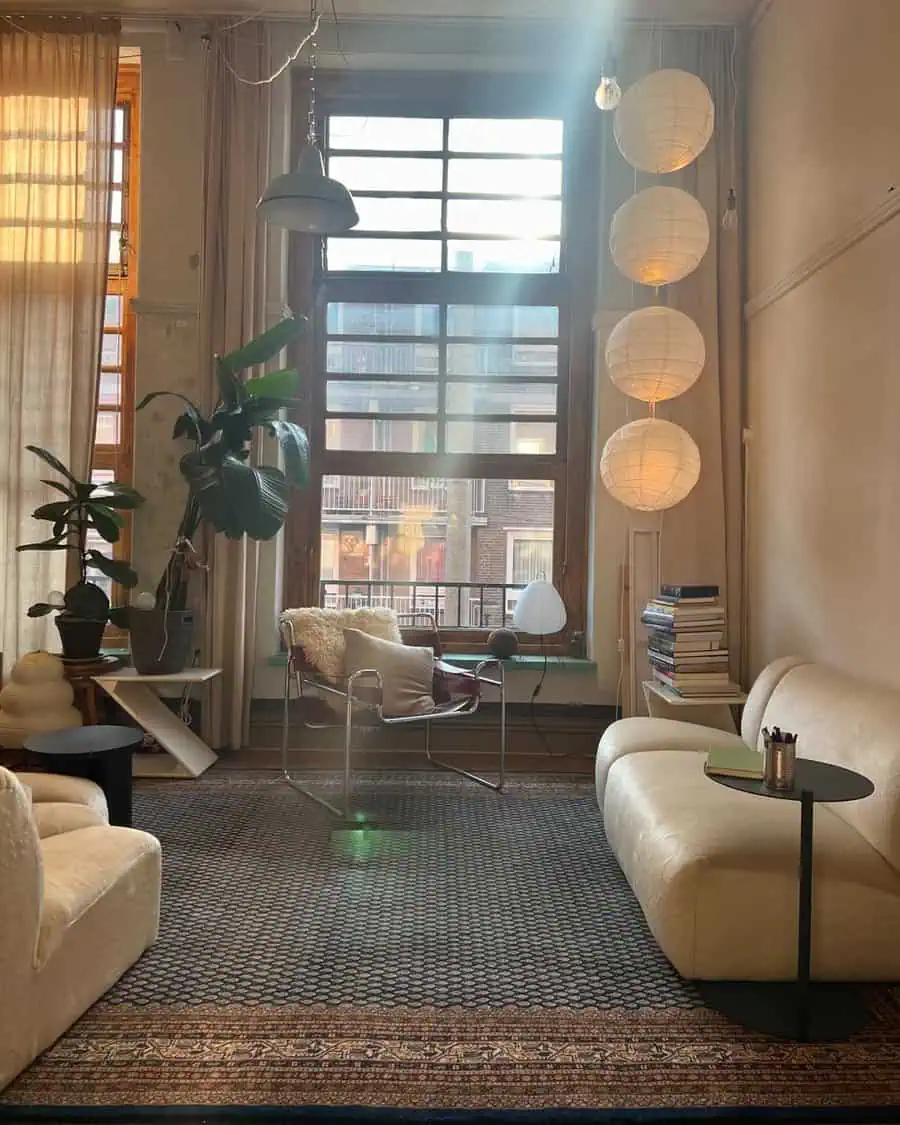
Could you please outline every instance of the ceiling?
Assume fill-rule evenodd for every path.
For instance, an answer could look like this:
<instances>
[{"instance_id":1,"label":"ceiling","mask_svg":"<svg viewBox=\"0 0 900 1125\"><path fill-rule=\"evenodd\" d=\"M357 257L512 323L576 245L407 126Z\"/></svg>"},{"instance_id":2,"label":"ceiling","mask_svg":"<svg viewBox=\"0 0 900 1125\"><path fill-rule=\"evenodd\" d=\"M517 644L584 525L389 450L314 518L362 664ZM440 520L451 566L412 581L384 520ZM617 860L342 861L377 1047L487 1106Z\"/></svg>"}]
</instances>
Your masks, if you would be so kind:
<instances>
[{"instance_id":1,"label":"ceiling","mask_svg":"<svg viewBox=\"0 0 900 1125\"><path fill-rule=\"evenodd\" d=\"M532 19L570 20L606 15L617 19L648 21L674 25L729 24L740 22L751 14L760 0L334 0L340 19L404 18L425 19ZM202 17L219 14L258 14L272 18L309 18L310 0L81 0L78 7L81 12L99 11L134 16L161 16ZM9 13L72 11L72 0L13 0L8 6ZM330 0L319 0L319 7L325 16L330 6Z\"/></svg>"}]
</instances>

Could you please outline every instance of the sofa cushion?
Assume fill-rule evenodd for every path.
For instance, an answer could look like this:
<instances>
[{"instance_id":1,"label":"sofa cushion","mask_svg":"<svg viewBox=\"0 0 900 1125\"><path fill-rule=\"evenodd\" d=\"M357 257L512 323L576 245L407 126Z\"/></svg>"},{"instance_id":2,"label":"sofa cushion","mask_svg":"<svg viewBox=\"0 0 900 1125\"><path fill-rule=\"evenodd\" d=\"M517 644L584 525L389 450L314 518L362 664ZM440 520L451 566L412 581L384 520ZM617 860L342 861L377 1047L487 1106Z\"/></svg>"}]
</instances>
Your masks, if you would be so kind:
<instances>
[{"instance_id":1,"label":"sofa cushion","mask_svg":"<svg viewBox=\"0 0 900 1125\"><path fill-rule=\"evenodd\" d=\"M653 935L676 969L684 976L705 979L791 979L796 973L800 804L732 791L705 777L703 756L689 750L633 753L617 761L607 780L604 816L607 838L643 909ZM814 829L813 974L818 980L900 980L900 876L858 832L828 806L816 805Z\"/></svg>"},{"instance_id":2,"label":"sofa cushion","mask_svg":"<svg viewBox=\"0 0 900 1125\"><path fill-rule=\"evenodd\" d=\"M434 654L430 647L409 646L374 637L355 629L345 629L345 674L349 676L361 670L372 669L380 673L382 680L382 711L386 717L402 717L423 714L433 711L435 706L432 690L434 667Z\"/></svg>"},{"instance_id":3,"label":"sofa cushion","mask_svg":"<svg viewBox=\"0 0 900 1125\"><path fill-rule=\"evenodd\" d=\"M152 835L132 829L104 825L84 827L53 836L41 841L44 873L43 904L37 951L37 968L42 967L61 944L67 931L100 899L121 880L126 878L131 868L151 853L159 854L160 844Z\"/></svg>"},{"instance_id":4,"label":"sofa cushion","mask_svg":"<svg viewBox=\"0 0 900 1125\"><path fill-rule=\"evenodd\" d=\"M610 768L621 758L632 753L667 750L689 750L705 753L712 748L744 747L744 743L736 734L683 721L660 718L630 717L616 721L608 726L599 742L595 763L595 782L598 803L602 809Z\"/></svg>"},{"instance_id":5,"label":"sofa cushion","mask_svg":"<svg viewBox=\"0 0 900 1125\"><path fill-rule=\"evenodd\" d=\"M106 824L106 819L93 809L85 805L62 802L45 802L32 805L32 814L40 839L46 839L52 836L82 828Z\"/></svg>"},{"instance_id":6,"label":"sofa cushion","mask_svg":"<svg viewBox=\"0 0 900 1125\"><path fill-rule=\"evenodd\" d=\"M42 802L60 802L84 805L96 812L104 822L108 822L108 812L106 798L101 788L94 782L84 778L52 773L17 771L16 776L20 783L29 787L32 794L32 800L35 805Z\"/></svg>"}]
</instances>

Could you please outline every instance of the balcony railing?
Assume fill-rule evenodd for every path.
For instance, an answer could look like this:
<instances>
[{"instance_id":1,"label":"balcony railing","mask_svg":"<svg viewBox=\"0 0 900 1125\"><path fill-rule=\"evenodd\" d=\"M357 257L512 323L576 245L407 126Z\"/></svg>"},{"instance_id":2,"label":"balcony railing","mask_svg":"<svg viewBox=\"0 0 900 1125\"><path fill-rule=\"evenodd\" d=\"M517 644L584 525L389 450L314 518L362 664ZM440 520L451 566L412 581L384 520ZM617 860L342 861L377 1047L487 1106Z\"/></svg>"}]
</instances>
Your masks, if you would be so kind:
<instances>
[{"instance_id":1,"label":"balcony railing","mask_svg":"<svg viewBox=\"0 0 900 1125\"><path fill-rule=\"evenodd\" d=\"M447 511L447 482L441 479L362 476L325 476L322 487L322 507L327 519L327 513L353 514L363 516L373 513L413 516L418 519L445 515Z\"/></svg>"},{"instance_id":2,"label":"balcony railing","mask_svg":"<svg viewBox=\"0 0 900 1125\"><path fill-rule=\"evenodd\" d=\"M401 615L421 612L433 614L439 626L450 628L490 629L511 626L514 607L524 585L505 583L430 582L375 580L321 580L320 585L320 605L329 609L388 608Z\"/></svg>"}]
</instances>

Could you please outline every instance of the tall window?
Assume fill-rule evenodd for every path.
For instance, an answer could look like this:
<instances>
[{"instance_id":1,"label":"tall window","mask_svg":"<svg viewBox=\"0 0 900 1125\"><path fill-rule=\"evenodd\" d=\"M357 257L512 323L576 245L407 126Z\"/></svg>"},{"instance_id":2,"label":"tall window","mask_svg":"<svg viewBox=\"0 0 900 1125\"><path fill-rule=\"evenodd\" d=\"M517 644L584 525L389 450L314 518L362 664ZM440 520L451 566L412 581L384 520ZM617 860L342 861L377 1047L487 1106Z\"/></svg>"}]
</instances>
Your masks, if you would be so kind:
<instances>
[{"instance_id":1,"label":"tall window","mask_svg":"<svg viewBox=\"0 0 900 1125\"><path fill-rule=\"evenodd\" d=\"M585 411L589 402L589 321L572 295L579 286L590 291L591 266L580 251L591 235L577 227L580 130L553 101L508 89L478 96L478 81L467 81L462 106L458 79L450 88L433 80L411 98L409 81L398 97L385 80L371 80L376 89L326 92L322 129L329 172L352 190L361 221L353 231L326 239L315 280L317 314L311 357L316 370L308 412L314 453L314 492L289 529L287 600L316 598L327 605L386 604L401 612L430 611L468 647L488 629L509 624L517 588L538 575L556 581L568 603L571 629L584 628L583 583L566 577L584 569L585 491L588 452L584 426L570 426L571 410ZM298 553L290 548L304 538L319 548Z\"/></svg>"},{"instance_id":2,"label":"tall window","mask_svg":"<svg viewBox=\"0 0 900 1125\"><path fill-rule=\"evenodd\" d=\"M139 68L122 65L119 74L114 123L108 273L98 390L96 431L92 463L92 479L98 482L114 480L131 485L133 476L133 437L135 329L130 303L137 290L137 236L139 153ZM120 592L111 579L95 570L90 579L105 589L113 601L119 600ZM127 513L122 513L129 521L114 551L126 558L130 552L131 526ZM96 534L90 547L106 553L114 550Z\"/></svg>"}]
</instances>

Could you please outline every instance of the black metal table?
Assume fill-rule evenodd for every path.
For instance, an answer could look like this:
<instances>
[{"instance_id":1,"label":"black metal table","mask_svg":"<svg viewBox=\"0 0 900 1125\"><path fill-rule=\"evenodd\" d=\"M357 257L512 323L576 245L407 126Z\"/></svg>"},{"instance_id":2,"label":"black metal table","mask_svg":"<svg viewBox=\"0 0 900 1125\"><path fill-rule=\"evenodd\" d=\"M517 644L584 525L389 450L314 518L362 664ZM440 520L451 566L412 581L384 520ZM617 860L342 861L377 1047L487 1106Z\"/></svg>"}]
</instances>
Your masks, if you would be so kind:
<instances>
[{"instance_id":1,"label":"black metal table","mask_svg":"<svg viewBox=\"0 0 900 1125\"><path fill-rule=\"evenodd\" d=\"M40 757L42 765L53 772L87 778L97 783L103 790L107 800L111 824L131 827L132 821L132 753L141 744L144 732L138 728L97 724L30 736L24 743L24 749L29 753Z\"/></svg>"},{"instance_id":2,"label":"black metal table","mask_svg":"<svg viewBox=\"0 0 900 1125\"><path fill-rule=\"evenodd\" d=\"M730 777L706 773L711 780L729 788L764 797L800 802L801 809L799 885L798 962L796 981L783 982L697 981L703 999L710 1005L741 1024L779 1037L804 1041L844 1040L866 1023L867 1013L862 987L855 985L814 982L810 980L813 868L813 815L815 802L835 803L862 799L871 795L875 788L870 779L852 770L811 759L797 758L794 788L786 790L769 789L764 781Z\"/></svg>"}]
</instances>

